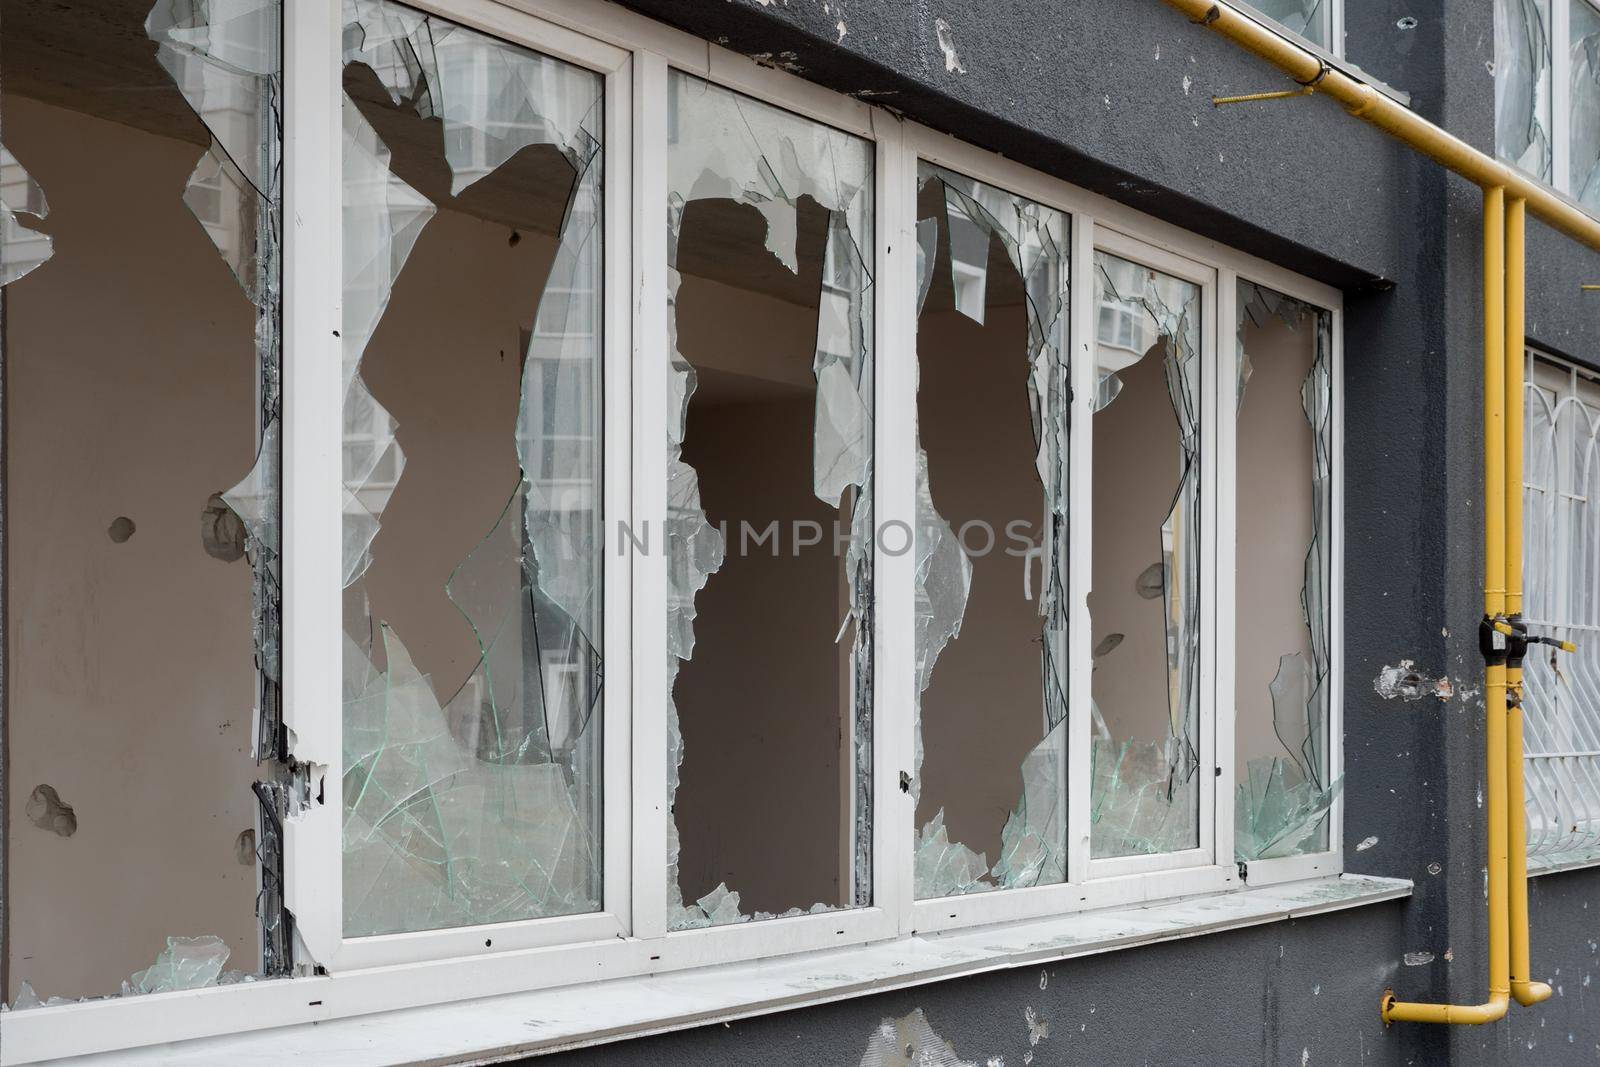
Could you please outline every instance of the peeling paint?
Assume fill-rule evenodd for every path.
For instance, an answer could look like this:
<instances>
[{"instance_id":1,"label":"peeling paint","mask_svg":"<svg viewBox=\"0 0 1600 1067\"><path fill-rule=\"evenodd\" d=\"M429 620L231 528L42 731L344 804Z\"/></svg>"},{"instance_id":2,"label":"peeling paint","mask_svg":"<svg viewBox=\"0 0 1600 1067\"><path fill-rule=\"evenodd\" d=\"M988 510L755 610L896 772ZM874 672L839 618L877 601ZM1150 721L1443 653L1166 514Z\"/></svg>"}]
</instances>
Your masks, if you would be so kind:
<instances>
[{"instance_id":1,"label":"peeling paint","mask_svg":"<svg viewBox=\"0 0 1600 1067\"><path fill-rule=\"evenodd\" d=\"M961 63L957 54L950 26L944 19L938 17L935 21L936 34L939 47L944 57L946 73L966 74L966 69Z\"/></svg>"}]
</instances>

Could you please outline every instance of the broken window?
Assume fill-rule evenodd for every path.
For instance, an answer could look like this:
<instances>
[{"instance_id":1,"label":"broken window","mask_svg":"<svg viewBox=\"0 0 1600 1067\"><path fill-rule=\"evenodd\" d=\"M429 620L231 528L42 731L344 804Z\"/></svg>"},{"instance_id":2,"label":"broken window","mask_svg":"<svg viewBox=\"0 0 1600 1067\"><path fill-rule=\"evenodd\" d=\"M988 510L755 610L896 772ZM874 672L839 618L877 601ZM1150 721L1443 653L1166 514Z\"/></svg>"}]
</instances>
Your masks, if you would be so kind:
<instances>
[{"instance_id":1,"label":"broken window","mask_svg":"<svg viewBox=\"0 0 1600 1067\"><path fill-rule=\"evenodd\" d=\"M867 904L871 899L871 562L873 379L873 146L868 142L676 71L669 75L668 173L670 381L668 452L668 860L668 928L680 929Z\"/></svg>"},{"instance_id":2,"label":"broken window","mask_svg":"<svg viewBox=\"0 0 1600 1067\"><path fill-rule=\"evenodd\" d=\"M1177 851L1199 845L1200 466L1201 286L1105 252L1095 253L1098 310L1093 448L1092 574L1088 601L1092 624L1092 716L1091 851L1096 858Z\"/></svg>"},{"instance_id":3,"label":"broken window","mask_svg":"<svg viewBox=\"0 0 1600 1067\"><path fill-rule=\"evenodd\" d=\"M1274 20L1287 29L1326 49L1333 49L1332 19L1333 5L1340 0L1250 0L1249 6Z\"/></svg>"},{"instance_id":4,"label":"broken window","mask_svg":"<svg viewBox=\"0 0 1600 1067\"><path fill-rule=\"evenodd\" d=\"M1328 849L1328 813L1341 783L1332 777L1329 751L1331 468L1331 315L1255 283L1239 282L1236 358L1235 737L1235 856L1244 862Z\"/></svg>"},{"instance_id":5,"label":"broken window","mask_svg":"<svg viewBox=\"0 0 1600 1067\"><path fill-rule=\"evenodd\" d=\"M44 3L3 0L0 269L5 315L8 681L4 709L8 762L4 995L16 1007L207 986L288 972L291 935L282 906L280 820L288 805L278 703L278 445L281 15L277 0Z\"/></svg>"},{"instance_id":6,"label":"broken window","mask_svg":"<svg viewBox=\"0 0 1600 1067\"><path fill-rule=\"evenodd\" d=\"M919 168L919 437L916 590L917 735L910 790L918 805L914 887L919 898L1063 882L1066 876L1067 439L1069 378L1065 342L1069 226L1066 214L924 162Z\"/></svg>"},{"instance_id":7,"label":"broken window","mask_svg":"<svg viewBox=\"0 0 1600 1067\"><path fill-rule=\"evenodd\" d=\"M1569 190L1574 197L1593 211L1600 212L1600 9L1587 0L1568 0L1570 7L1569 37L1570 43L1570 144L1568 150L1570 173Z\"/></svg>"},{"instance_id":8,"label":"broken window","mask_svg":"<svg viewBox=\"0 0 1600 1067\"><path fill-rule=\"evenodd\" d=\"M1551 46L1549 33L1551 0L1495 0L1495 89L1497 154L1523 170L1543 180L1552 179L1551 112ZM1576 6L1582 6L1584 0L1576 0Z\"/></svg>"},{"instance_id":9,"label":"broken window","mask_svg":"<svg viewBox=\"0 0 1600 1067\"><path fill-rule=\"evenodd\" d=\"M598 910L601 890L601 204L603 76L385 0L346 0L344 41L344 538L344 932L351 936L492 923Z\"/></svg>"}]
</instances>

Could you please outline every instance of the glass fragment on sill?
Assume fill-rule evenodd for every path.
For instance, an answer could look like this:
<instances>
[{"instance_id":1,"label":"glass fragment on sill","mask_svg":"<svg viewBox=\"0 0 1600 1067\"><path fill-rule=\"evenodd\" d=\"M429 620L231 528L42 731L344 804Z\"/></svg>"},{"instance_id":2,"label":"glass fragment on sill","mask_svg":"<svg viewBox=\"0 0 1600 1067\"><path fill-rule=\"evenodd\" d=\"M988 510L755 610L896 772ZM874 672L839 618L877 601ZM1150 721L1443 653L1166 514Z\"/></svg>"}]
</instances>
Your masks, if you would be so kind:
<instances>
[{"instance_id":1,"label":"glass fragment on sill","mask_svg":"<svg viewBox=\"0 0 1600 1067\"><path fill-rule=\"evenodd\" d=\"M1125 385L1096 409L1096 483L1109 486L1127 479L1148 479L1150 471L1114 469L1116 463L1137 463L1159 446L1149 442L1154 433L1172 434L1177 474L1170 502L1150 544L1159 559L1122 584L1121 575L1138 561L1112 556L1112 543L1135 538L1115 525L1141 503L1130 496L1112 507L1109 500L1095 511L1095 597L1104 597L1095 613L1110 618L1113 606L1127 617L1116 629L1124 638L1096 667L1092 683L1097 736L1091 748L1091 853L1097 857L1160 853L1197 847L1199 839L1199 729L1200 431L1200 286L1104 252L1095 253L1098 317L1097 380L1116 375ZM1165 666L1162 682L1137 692L1134 664L1146 657ZM1135 432L1147 443L1142 455L1108 447L1107 434ZM1158 600L1163 618L1159 628L1148 626L1150 617L1139 601ZM1150 358L1158 358L1161 384L1155 380ZM1125 387L1138 375L1140 390ZM1156 399L1164 384L1165 404Z\"/></svg>"},{"instance_id":2,"label":"glass fragment on sill","mask_svg":"<svg viewBox=\"0 0 1600 1067\"><path fill-rule=\"evenodd\" d=\"M244 553L252 570L252 637L259 680L254 755L264 769L253 787L258 797L286 796L304 788L303 776L291 765L281 703L280 392L282 161L282 0L235 0L227 5L193 0L156 0L144 23L145 35L156 44L156 58L211 138L186 182L182 198L254 308L259 447L250 472L220 497L245 527ZM276 822L263 801L256 909L262 932L262 971L269 975L287 975L292 967L292 924L283 900L282 818L289 812L285 802Z\"/></svg>"},{"instance_id":3,"label":"glass fragment on sill","mask_svg":"<svg viewBox=\"0 0 1600 1067\"><path fill-rule=\"evenodd\" d=\"M686 208L695 200L727 200L757 210L766 221L765 246L789 272L798 273L798 214L805 199L828 212L812 374L816 382L812 462L813 495L841 512L852 531L844 562L847 606L837 641L850 640L853 797L851 907L872 902L871 814L872 800L871 610L873 387L872 156L859 139L673 70L670 75L672 129L696 132L690 160L676 137L669 145L667 314L669 337L668 513L665 545L668 560L667 801L671 810L680 786L684 744L674 690L681 665L694 654L695 597L726 560L723 536L709 522L701 503L697 471L682 458L690 402L697 384L696 371L679 347L678 305L682 276L678 268L678 247ZM724 885L693 903L684 903L679 869L681 838L675 814L667 824L668 927L676 930L745 921L737 895ZM755 912L755 920L807 913L800 908L778 914ZM834 911L834 906L818 902L809 912Z\"/></svg>"},{"instance_id":4,"label":"glass fragment on sill","mask_svg":"<svg viewBox=\"0 0 1600 1067\"><path fill-rule=\"evenodd\" d=\"M1043 497L1040 545L1024 561L1024 594L1031 599L1032 555L1039 555L1042 574L1039 604L1044 737L1022 761L1020 797L1001 828L1000 857L992 869L982 870L986 857L948 838L943 807L919 834L916 847L915 892L920 899L1065 881L1066 580L1065 576L1069 373L1061 320L1069 277L1067 221L1063 213L925 162L919 166L919 188L937 181L944 232L948 233L953 310L982 326L989 287L988 266L991 241L998 239L1022 284L1027 332L1020 375L1025 383L1035 448L1034 464ZM973 563L933 499L927 454L919 442L918 459L914 645L917 675L911 796L920 801L924 755L923 703L942 650L960 635L972 586ZM919 220L919 314L937 261L941 217Z\"/></svg>"},{"instance_id":5,"label":"glass fragment on sill","mask_svg":"<svg viewBox=\"0 0 1600 1067\"><path fill-rule=\"evenodd\" d=\"M522 329L522 374L514 443L521 476L491 529L447 577L444 591L473 635L478 659L467 677L443 702L390 625L372 618L362 584L378 550L383 513L406 468L396 422L361 380L360 364L413 247L437 207L392 170L390 150L350 96L344 100L345 203L344 364L346 445L344 462L345 702L344 851L345 935L354 936L492 923L595 911L600 905L601 564L598 437L601 264L603 78L591 72L385 0L345 0L345 63L371 68L395 107L441 123L451 199L534 146L554 146L570 169L554 252L531 330Z\"/></svg>"},{"instance_id":6,"label":"glass fragment on sill","mask_svg":"<svg viewBox=\"0 0 1600 1067\"><path fill-rule=\"evenodd\" d=\"M1552 176L1551 118L1551 75L1550 0L1496 0L1494 9L1495 55L1494 59L1496 154L1526 172L1548 182ZM1574 18L1583 3L1573 3Z\"/></svg>"},{"instance_id":7,"label":"glass fragment on sill","mask_svg":"<svg viewBox=\"0 0 1600 1067\"><path fill-rule=\"evenodd\" d=\"M53 237L22 223L22 215L42 222L48 214L48 203L42 188L9 150L0 144L0 287L23 277L49 259L53 252Z\"/></svg>"},{"instance_id":8,"label":"glass fragment on sill","mask_svg":"<svg viewBox=\"0 0 1600 1067\"><path fill-rule=\"evenodd\" d=\"M1573 0L1570 7L1570 171L1570 188L1572 196L1593 211L1600 211L1600 11L1582 0Z\"/></svg>"},{"instance_id":9,"label":"glass fragment on sill","mask_svg":"<svg viewBox=\"0 0 1600 1067\"><path fill-rule=\"evenodd\" d=\"M1298 606L1306 650L1281 653L1269 689L1273 734L1282 752L1242 759L1235 801L1235 856L1243 862L1326 850L1327 815L1342 788L1342 778L1329 778L1330 639L1327 591L1331 529L1331 317L1326 311L1243 279L1238 286L1235 354L1238 414L1242 419L1248 394L1246 388L1255 367L1267 368L1284 353L1249 355L1247 337L1275 323L1304 338L1310 350L1310 365L1297 393L1310 447L1310 538L1304 554ZM1249 729L1242 702L1236 714L1236 732L1243 739ZM1241 502L1250 489L1242 486ZM1265 393L1258 402L1269 403Z\"/></svg>"},{"instance_id":10,"label":"glass fragment on sill","mask_svg":"<svg viewBox=\"0 0 1600 1067\"><path fill-rule=\"evenodd\" d=\"M222 970L231 953L226 942L215 936L205 935L197 937L168 937L164 948L150 967L139 970L121 982L120 993L112 996L88 997L52 996L41 998L27 979L21 981L17 998L9 1006L0 1001L0 1012L25 1010L40 1007L51 1007L147 994L199 989L259 981L258 976L237 970Z\"/></svg>"}]
</instances>

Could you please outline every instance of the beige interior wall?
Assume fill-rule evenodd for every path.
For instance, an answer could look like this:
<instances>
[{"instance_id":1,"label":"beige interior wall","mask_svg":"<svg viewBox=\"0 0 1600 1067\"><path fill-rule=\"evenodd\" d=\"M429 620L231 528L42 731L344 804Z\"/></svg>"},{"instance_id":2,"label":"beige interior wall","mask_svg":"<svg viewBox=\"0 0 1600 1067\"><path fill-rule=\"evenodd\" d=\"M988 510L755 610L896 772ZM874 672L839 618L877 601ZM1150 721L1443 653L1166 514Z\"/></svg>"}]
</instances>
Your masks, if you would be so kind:
<instances>
[{"instance_id":1,"label":"beige interior wall","mask_svg":"<svg viewBox=\"0 0 1600 1067\"><path fill-rule=\"evenodd\" d=\"M1250 758L1288 755L1274 733L1270 684L1278 669L1280 655L1299 652L1312 667L1310 641L1300 602L1306 552L1313 534L1312 431L1302 409L1300 390L1314 360L1314 323L1304 318L1296 331L1274 317L1265 327L1247 326L1245 341L1253 369L1239 414L1237 436L1237 539L1235 667L1236 689L1236 777L1242 782Z\"/></svg>"},{"instance_id":2,"label":"beige interior wall","mask_svg":"<svg viewBox=\"0 0 1600 1067\"><path fill-rule=\"evenodd\" d=\"M1093 422L1093 484L1092 571L1088 602L1091 619L1091 648L1098 647L1112 634L1123 634L1122 642L1094 663L1092 695L1114 740L1161 741L1170 735L1165 609L1164 598L1144 599L1136 592L1139 574L1162 560L1161 528L1169 513L1182 469L1178 429L1166 386L1160 350L1117 372L1124 386L1113 402L1095 414Z\"/></svg>"},{"instance_id":3,"label":"beige interior wall","mask_svg":"<svg viewBox=\"0 0 1600 1067\"><path fill-rule=\"evenodd\" d=\"M962 631L941 653L922 703L924 755L921 794L916 817L919 827L943 808L950 839L986 855L991 864L998 860L1004 823L1019 801L1023 760L1044 735L1039 564L1033 562L1032 599L1024 599L1025 562L1007 536L1008 523L1021 522L1037 544L1045 501L1037 471L1027 383L1026 318L1022 303L989 304L983 326L954 311L944 293L934 293L918 324L919 436L928 457L930 490L935 507L956 532L966 523L984 524L995 532L994 550L983 552L987 537L981 525L969 528L965 541L972 557L972 578ZM1015 272L1001 255L991 259L991 290L1001 291L1000 271Z\"/></svg>"},{"instance_id":4,"label":"beige interior wall","mask_svg":"<svg viewBox=\"0 0 1600 1067\"><path fill-rule=\"evenodd\" d=\"M248 563L218 561L201 548L201 513L210 495L236 484L252 466L256 444L254 310L180 197L200 149L10 95L4 99L5 141L48 193L55 257L6 291L8 579L8 1000L27 978L42 995L114 994L121 980L154 960L169 935L218 934L232 949L231 967L257 968L254 868L236 861L235 838L256 822L251 734L254 692ZM33 825L24 812L30 793L45 782L76 810L77 831L66 838ZM107 527L124 515L137 526L130 540L113 544Z\"/></svg>"},{"instance_id":5,"label":"beige interior wall","mask_svg":"<svg viewBox=\"0 0 1600 1067\"><path fill-rule=\"evenodd\" d=\"M815 310L686 275L678 294L679 349L706 376L689 409L684 459L698 470L703 507L713 525L726 523L730 543L725 563L698 596L694 657L681 665L675 695L685 742L675 813L681 837L680 886L689 901L724 883L740 893L743 910L779 911L820 902L843 904L849 890L840 868L851 770L840 751L848 751L845 661L833 641L847 606L840 586L841 560L831 552L836 511L816 498L812 489ZM739 550L741 520L758 530L777 519L781 541L776 559L770 546ZM825 530L823 544L795 551L791 531L795 521L813 521Z\"/></svg>"}]
</instances>

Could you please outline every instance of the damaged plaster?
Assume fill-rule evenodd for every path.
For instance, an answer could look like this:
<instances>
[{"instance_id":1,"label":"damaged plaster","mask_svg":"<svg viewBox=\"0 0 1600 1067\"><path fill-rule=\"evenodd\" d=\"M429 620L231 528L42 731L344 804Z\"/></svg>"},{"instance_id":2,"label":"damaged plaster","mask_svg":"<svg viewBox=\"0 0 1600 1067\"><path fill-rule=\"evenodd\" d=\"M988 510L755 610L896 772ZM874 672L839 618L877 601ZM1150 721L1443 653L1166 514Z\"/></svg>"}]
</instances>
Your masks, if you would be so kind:
<instances>
[{"instance_id":1,"label":"damaged plaster","mask_svg":"<svg viewBox=\"0 0 1600 1067\"><path fill-rule=\"evenodd\" d=\"M70 837L77 831L77 819L73 807L62 800L54 787L48 784L40 784L31 793L26 803L24 812L29 821L38 828L54 833L62 837Z\"/></svg>"},{"instance_id":2,"label":"damaged plaster","mask_svg":"<svg viewBox=\"0 0 1600 1067\"><path fill-rule=\"evenodd\" d=\"M1385 700L1399 699L1408 703L1418 701L1430 696L1446 702L1455 695L1454 685L1448 676L1432 677L1418 670L1413 660L1403 659L1395 666L1385 665L1373 680L1374 691Z\"/></svg>"}]
</instances>

